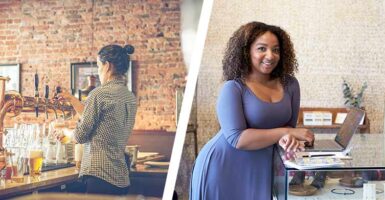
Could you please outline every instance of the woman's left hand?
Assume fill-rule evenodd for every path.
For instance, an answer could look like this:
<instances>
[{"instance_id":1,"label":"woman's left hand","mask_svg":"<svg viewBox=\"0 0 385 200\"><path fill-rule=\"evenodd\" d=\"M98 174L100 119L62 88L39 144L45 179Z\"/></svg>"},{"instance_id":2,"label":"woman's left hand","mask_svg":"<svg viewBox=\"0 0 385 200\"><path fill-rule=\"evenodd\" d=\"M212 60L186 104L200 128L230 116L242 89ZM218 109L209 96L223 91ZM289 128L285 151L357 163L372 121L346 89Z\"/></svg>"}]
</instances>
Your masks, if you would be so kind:
<instances>
[{"instance_id":1,"label":"woman's left hand","mask_svg":"<svg viewBox=\"0 0 385 200\"><path fill-rule=\"evenodd\" d=\"M53 134L56 139L61 142L65 136L62 130L59 131L55 129Z\"/></svg>"},{"instance_id":2,"label":"woman's left hand","mask_svg":"<svg viewBox=\"0 0 385 200\"><path fill-rule=\"evenodd\" d=\"M70 102L72 97L73 97L73 95L67 91L65 90L62 91L62 92L57 95L59 100L62 101L66 100Z\"/></svg>"}]
</instances>

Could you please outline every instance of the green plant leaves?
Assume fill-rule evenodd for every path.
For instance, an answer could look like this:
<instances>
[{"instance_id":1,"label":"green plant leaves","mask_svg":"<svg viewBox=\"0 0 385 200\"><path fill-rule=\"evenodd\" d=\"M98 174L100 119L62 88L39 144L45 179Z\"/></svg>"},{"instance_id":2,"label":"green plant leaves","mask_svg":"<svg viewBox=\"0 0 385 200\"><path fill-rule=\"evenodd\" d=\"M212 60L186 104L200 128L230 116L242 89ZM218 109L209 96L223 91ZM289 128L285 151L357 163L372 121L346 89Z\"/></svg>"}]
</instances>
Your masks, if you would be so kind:
<instances>
[{"instance_id":1,"label":"green plant leaves","mask_svg":"<svg viewBox=\"0 0 385 200\"><path fill-rule=\"evenodd\" d=\"M358 94L354 94L354 92L350 85L347 81L343 79L343 85L342 83L343 92L343 96L346 100L344 104L349 107L355 107L360 108L361 106L363 95L364 92L367 87L367 82L364 82L364 83L360 90Z\"/></svg>"}]
</instances>

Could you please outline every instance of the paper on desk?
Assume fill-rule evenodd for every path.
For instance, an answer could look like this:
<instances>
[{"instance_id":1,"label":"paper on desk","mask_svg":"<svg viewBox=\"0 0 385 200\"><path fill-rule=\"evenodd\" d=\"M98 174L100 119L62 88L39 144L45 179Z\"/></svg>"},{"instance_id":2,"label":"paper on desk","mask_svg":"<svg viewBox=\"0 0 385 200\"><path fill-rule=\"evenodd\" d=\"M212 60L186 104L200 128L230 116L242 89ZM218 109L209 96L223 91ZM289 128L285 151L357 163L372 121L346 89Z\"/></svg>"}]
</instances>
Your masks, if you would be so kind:
<instances>
[{"instance_id":1,"label":"paper on desk","mask_svg":"<svg viewBox=\"0 0 385 200\"><path fill-rule=\"evenodd\" d=\"M144 159L148 157L159 155L159 153L155 152L139 152L138 155L138 159Z\"/></svg>"},{"instance_id":2,"label":"paper on desk","mask_svg":"<svg viewBox=\"0 0 385 200\"><path fill-rule=\"evenodd\" d=\"M347 158L350 152L353 148L353 145L351 144L349 144L347 148L342 151L338 152L321 151L317 152L310 152L312 151L306 152L308 151L296 152L295 155L297 157L305 157L320 156L325 155L323 156L328 156L333 155L334 157L341 158Z\"/></svg>"},{"instance_id":3,"label":"paper on desk","mask_svg":"<svg viewBox=\"0 0 385 200\"><path fill-rule=\"evenodd\" d=\"M151 167L164 168L168 168L169 166L169 162L160 162L152 161L149 161L142 163Z\"/></svg>"},{"instance_id":4,"label":"paper on desk","mask_svg":"<svg viewBox=\"0 0 385 200\"><path fill-rule=\"evenodd\" d=\"M325 168L332 167L339 167L343 165L344 165L344 163L340 158L332 157L299 157L292 160L288 160L284 161L284 164L289 167L295 168L300 170L309 169Z\"/></svg>"}]
</instances>

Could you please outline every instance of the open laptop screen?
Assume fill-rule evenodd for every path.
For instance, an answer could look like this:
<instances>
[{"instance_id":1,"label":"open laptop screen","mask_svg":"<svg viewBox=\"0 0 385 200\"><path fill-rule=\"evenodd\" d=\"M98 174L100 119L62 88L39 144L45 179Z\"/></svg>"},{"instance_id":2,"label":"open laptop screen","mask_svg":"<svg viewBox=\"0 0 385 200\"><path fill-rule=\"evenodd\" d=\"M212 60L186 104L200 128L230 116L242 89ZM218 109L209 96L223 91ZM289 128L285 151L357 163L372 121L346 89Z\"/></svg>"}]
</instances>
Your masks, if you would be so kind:
<instances>
[{"instance_id":1,"label":"open laptop screen","mask_svg":"<svg viewBox=\"0 0 385 200\"><path fill-rule=\"evenodd\" d=\"M335 138L335 141L341 145L342 147L346 148L354 133L358 127L360 122L364 116L366 112L362 110L357 108L350 108L349 112L337 134Z\"/></svg>"}]
</instances>

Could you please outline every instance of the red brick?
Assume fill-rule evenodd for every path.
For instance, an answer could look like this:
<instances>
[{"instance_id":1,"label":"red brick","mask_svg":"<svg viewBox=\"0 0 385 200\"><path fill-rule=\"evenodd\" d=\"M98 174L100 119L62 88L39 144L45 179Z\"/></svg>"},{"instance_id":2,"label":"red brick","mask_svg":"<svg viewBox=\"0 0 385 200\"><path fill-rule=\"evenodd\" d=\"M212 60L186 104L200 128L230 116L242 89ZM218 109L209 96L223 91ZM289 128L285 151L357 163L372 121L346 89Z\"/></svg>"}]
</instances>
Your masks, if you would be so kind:
<instances>
[{"instance_id":1,"label":"red brick","mask_svg":"<svg viewBox=\"0 0 385 200\"><path fill-rule=\"evenodd\" d=\"M11 63L20 62L22 67L21 78L22 94L32 96L33 75L37 69L40 74L51 74L48 82L51 87L60 83L65 88L70 88L70 64L76 62L82 62L90 59L90 54L94 57L102 46L112 43L123 45L128 43L134 45L136 49L132 58L137 61L135 89L137 89L138 111L135 129L162 129L175 130L175 88L184 86L185 82L186 71L184 67L180 44L180 19L179 0L124 0L114 1L114 5L96 1L94 13L94 31L92 31L92 13L90 1L79 1L65 2L65 11L61 2L53 0L48 1L38 0L18 1L5 4L0 3L0 63ZM91 49L92 32L94 32L94 48ZM40 40L35 40L37 35Z\"/></svg>"}]
</instances>

